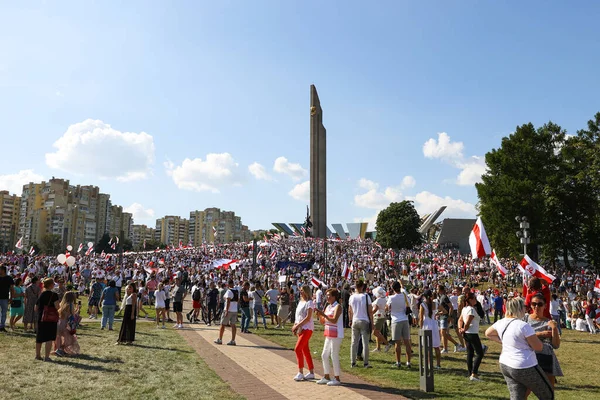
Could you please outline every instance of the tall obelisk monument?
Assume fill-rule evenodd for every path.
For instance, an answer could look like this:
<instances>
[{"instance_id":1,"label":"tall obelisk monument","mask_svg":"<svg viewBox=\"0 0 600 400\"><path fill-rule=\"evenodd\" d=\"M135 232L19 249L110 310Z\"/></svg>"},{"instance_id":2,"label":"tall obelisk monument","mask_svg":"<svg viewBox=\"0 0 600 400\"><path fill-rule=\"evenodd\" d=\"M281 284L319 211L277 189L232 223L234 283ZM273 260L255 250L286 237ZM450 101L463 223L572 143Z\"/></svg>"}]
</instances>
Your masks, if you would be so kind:
<instances>
[{"instance_id":1,"label":"tall obelisk monument","mask_svg":"<svg viewBox=\"0 0 600 400\"><path fill-rule=\"evenodd\" d=\"M327 238L327 230L326 226L327 220L326 187L326 130L322 122L322 110L317 91L314 85L311 85L310 90L310 177L310 208L311 220L313 224L313 236L319 238Z\"/></svg>"}]
</instances>

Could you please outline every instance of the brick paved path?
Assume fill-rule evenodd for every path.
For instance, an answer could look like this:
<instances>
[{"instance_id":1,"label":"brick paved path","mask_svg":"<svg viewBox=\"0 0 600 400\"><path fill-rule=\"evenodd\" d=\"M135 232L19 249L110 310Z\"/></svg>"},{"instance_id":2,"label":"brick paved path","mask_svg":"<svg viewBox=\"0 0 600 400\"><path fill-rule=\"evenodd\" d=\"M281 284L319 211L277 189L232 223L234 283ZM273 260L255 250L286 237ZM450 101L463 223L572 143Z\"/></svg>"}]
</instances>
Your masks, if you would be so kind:
<instances>
[{"instance_id":1,"label":"brick paved path","mask_svg":"<svg viewBox=\"0 0 600 400\"><path fill-rule=\"evenodd\" d=\"M295 353L256 335L238 334L236 338L237 346L216 345L212 341L218 337L218 326L192 325L185 324L185 329L179 331L189 344L194 348L213 370L237 392L250 400L289 399L382 399L404 399L397 390L376 386L349 374L343 373L341 377L343 385L338 387L321 386L309 381L295 382L292 377L297 373ZM322 367L320 362L315 360L315 373L319 379L322 375ZM224 336L224 342L229 341L232 332L227 329Z\"/></svg>"}]
</instances>

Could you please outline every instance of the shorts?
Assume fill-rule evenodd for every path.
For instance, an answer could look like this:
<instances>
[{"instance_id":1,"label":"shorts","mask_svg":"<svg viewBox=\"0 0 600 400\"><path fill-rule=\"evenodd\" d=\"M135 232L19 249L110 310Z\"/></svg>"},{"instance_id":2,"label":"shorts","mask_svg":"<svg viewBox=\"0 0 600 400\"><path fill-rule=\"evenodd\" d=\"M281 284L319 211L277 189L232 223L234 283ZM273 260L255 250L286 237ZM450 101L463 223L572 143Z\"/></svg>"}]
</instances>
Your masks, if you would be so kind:
<instances>
[{"instance_id":1,"label":"shorts","mask_svg":"<svg viewBox=\"0 0 600 400\"><path fill-rule=\"evenodd\" d=\"M88 306L90 307L94 307L99 305L99 299L97 298L90 298L88 302Z\"/></svg>"},{"instance_id":2,"label":"shorts","mask_svg":"<svg viewBox=\"0 0 600 400\"><path fill-rule=\"evenodd\" d=\"M282 305L280 306L279 307L278 312L277 314L279 318L285 319L288 317L290 305Z\"/></svg>"},{"instance_id":3,"label":"shorts","mask_svg":"<svg viewBox=\"0 0 600 400\"><path fill-rule=\"evenodd\" d=\"M391 323L391 339L395 341L402 339L410 339L410 327L408 321L399 321L401 322Z\"/></svg>"},{"instance_id":4,"label":"shorts","mask_svg":"<svg viewBox=\"0 0 600 400\"><path fill-rule=\"evenodd\" d=\"M201 307L201 303L198 301L193 300L192 302L193 304L193 308L196 309L200 309Z\"/></svg>"},{"instance_id":5,"label":"shorts","mask_svg":"<svg viewBox=\"0 0 600 400\"><path fill-rule=\"evenodd\" d=\"M173 311L176 312L182 312L183 310L183 303L181 302L174 302L173 305ZM166 303L165 301L166 305L166 309L169 310L167 301Z\"/></svg>"},{"instance_id":6,"label":"shorts","mask_svg":"<svg viewBox=\"0 0 600 400\"><path fill-rule=\"evenodd\" d=\"M440 325L440 329L448 329L449 327L449 320L448 318L444 318L439 320Z\"/></svg>"},{"instance_id":7,"label":"shorts","mask_svg":"<svg viewBox=\"0 0 600 400\"><path fill-rule=\"evenodd\" d=\"M166 310L170 310L170 299L165 299L165 308ZM174 309L175 313L176 312L178 311ZM175 308L175 303L174 306Z\"/></svg>"},{"instance_id":8,"label":"shorts","mask_svg":"<svg viewBox=\"0 0 600 400\"><path fill-rule=\"evenodd\" d=\"M381 332L383 331L386 324L386 317L378 317L376 318L375 319L375 329Z\"/></svg>"},{"instance_id":9,"label":"shorts","mask_svg":"<svg viewBox=\"0 0 600 400\"><path fill-rule=\"evenodd\" d=\"M237 320L237 312L228 312L227 315L224 311L221 319L220 324L220 325L227 326L231 326L236 324Z\"/></svg>"},{"instance_id":10,"label":"shorts","mask_svg":"<svg viewBox=\"0 0 600 400\"><path fill-rule=\"evenodd\" d=\"M275 304L269 303L269 314L272 315L276 315L277 313L277 304Z\"/></svg>"}]
</instances>

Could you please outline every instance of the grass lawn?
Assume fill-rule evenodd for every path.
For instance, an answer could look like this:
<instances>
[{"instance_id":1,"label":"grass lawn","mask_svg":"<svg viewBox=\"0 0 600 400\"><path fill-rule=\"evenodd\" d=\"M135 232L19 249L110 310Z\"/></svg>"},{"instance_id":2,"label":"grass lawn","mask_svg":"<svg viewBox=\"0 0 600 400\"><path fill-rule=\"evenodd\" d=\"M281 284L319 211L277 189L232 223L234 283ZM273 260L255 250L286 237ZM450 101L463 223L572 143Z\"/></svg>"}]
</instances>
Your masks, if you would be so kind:
<instances>
[{"instance_id":1,"label":"grass lawn","mask_svg":"<svg viewBox=\"0 0 600 400\"><path fill-rule=\"evenodd\" d=\"M0 364L3 368L4 379L0 391L0 398L41 399L55 398L76 399L90 399L94 398L111 399L241 399L206 364L178 333L172 329L158 330L153 323L138 320L135 346L115 346L121 322L115 322L115 331L100 330L99 320L90 320L84 317L82 327L77 331L82 355L62 358L53 356L54 363L35 361L35 336L22 332L22 323L14 333L0 334Z\"/></svg>"},{"instance_id":2,"label":"grass lawn","mask_svg":"<svg viewBox=\"0 0 600 400\"><path fill-rule=\"evenodd\" d=\"M435 393L425 393L418 390L420 386L418 367L418 331L412 328L413 352L412 369L398 369L391 366L394 361L393 349L388 353L370 353L370 363L374 368L370 369L358 368L350 369L350 330L346 329L341 351L341 365L344 373L353 374L378 385L399 389L408 398L464 399L507 399L509 394L504 378L499 372L498 361L501 346L484 338L483 333L488 326L482 326L481 333L482 341L490 347L480 367L482 382L471 382L467 379L466 360L466 353L454 353L442 354L442 370L435 374ZM556 393L556 399L600 399L600 386L597 382L594 367L597 363L600 352L600 335L590 335L586 333L564 330L561 346L557 353L565 377L557 378L558 382ZM254 332L284 347L293 349L297 340L289 330L285 331L270 329L266 331L262 329ZM321 326L315 322L317 330L311 339L310 345L314 360L319 360L324 340ZM291 330L291 324L286 325ZM532 399L537 398L531 394ZM371 349L375 346L373 342Z\"/></svg>"}]
</instances>

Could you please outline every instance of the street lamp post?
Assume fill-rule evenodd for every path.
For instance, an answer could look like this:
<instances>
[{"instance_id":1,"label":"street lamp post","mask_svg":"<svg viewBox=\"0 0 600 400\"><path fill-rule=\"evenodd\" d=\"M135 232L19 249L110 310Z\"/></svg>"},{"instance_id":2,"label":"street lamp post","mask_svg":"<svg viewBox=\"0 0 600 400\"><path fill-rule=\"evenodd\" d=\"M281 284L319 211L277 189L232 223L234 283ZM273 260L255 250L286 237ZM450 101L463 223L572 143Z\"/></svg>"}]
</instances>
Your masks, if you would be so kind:
<instances>
[{"instance_id":1,"label":"street lamp post","mask_svg":"<svg viewBox=\"0 0 600 400\"><path fill-rule=\"evenodd\" d=\"M519 226L520 230L516 232L516 236L520 238L520 243L523 244L524 250L524 257L527 253L527 246L530 242L530 233L529 231L530 225L526 216L518 216L514 219L520 224Z\"/></svg>"}]
</instances>

